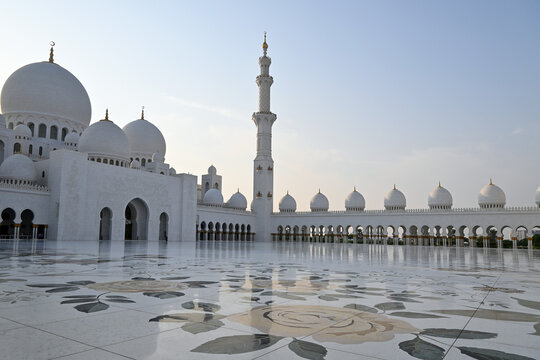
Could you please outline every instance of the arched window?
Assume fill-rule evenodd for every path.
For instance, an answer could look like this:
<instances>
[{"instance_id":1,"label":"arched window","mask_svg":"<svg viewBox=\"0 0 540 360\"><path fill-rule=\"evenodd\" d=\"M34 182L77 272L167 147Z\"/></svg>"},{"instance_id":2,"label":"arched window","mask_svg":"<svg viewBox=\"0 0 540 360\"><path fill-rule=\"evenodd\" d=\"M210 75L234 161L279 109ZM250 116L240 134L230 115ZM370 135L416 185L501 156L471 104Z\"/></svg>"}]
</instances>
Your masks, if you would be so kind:
<instances>
[{"instance_id":1,"label":"arched window","mask_svg":"<svg viewBox=\"0 0 540 360\"><path fill-rule=\"evenodd\" d=\"M219 191L219 184L216 182L214 185L214 189L218 189Z\"/></svg>"},{"instance_id":2,"label":"arched window","mask_svg":"<svg viewBox=\"0 0 540 360\"><path fill-rule=\"evenodd\" d=\"M45 179L45 171L42 171L42 175L41 173L43 179L44 177Z\"/></svg>"},{"instance_id":3,"label":"arched window","mask_svg":"<svg viewBox=\"0 0 540 360\"><path fill-rule=\"evenodd\" d=\"M42 156L43 152L43 149L40 145L38 152L39 156Z\"/></svg>"},{"instance_id":4,"label":"arched window","mask_svg":"<svg viewBox=\"0 0 540 360\"><path fill-rule=\"evenodd\" d=\"M47 137L46 136L46 134L47 128L45 124L40 124L38 128L38 137L43 138Z\"/></svg>"},{"instance_id":5,"label":"arched window","mask_svg":"<svg viewBox=\"0 0 540 360\"><path fill-rule=\"evenodd\" d=\"M143 158L141 161L141 165L144 166L146 165L146 159Z\"/></svg>"},{"instance_id":6,"label":"arched window","mask_svg":"<svg viewBox=\"0 0 540 360\"><path fill-rule=\"evenodd\" d=\"M68 129L66 128L62 128L62 132L61 139L63 142L65 138L68 133Z\"/></svg>"},{"instance_id":7,"label":"arched window","mask_svg":"<svg viewBox=\"0 0 540 360\"><path fill-rule=\"evenodd\" d=\"M101 159L99 158L97 158L97 162L100 163L101 163Z\"/></svg>"},{"instance_id":8,"label":"arched window","mask_svg":"<svg viewBox=\"0 0 540 360\"><path fill-rule=\"evenodd\" d=\"M14 144L14 148L13 152L16 153L20 153L21 151L21 145L20 143L16 143Z\"/></svg>"},{"instance_id":9,"label":"arched window","mask_svg":"<svg viewBox=\"0 0 540 360\"><path fill-rule=\"evenodd\" d=\"M35 127L34 123L28 123L28 126L31 131L32 137L34 136L34 127Z\"/></svg>"},{"instance_id":10,"label":"arched window","mask_svg":"<svg viewBox=\"0 0 540 360\"><path fill-rule=\"evenodd\" d=\"M117 159L115 165L118 166L119 166L119 162Z\"/></svg>"},{"instance_id":11,"label":"arched window","mask_svg":"<svg viewBox=\"0 0 540 360\"><path fill-rule=\"evenodd\" d=\"M57 126L53 125L50 129L50 139L54 139L57 140L58 138L58 130Z\"/></svg>"},{"instance_id":12,"label":"arched window","mask_svg":"<svg viewBox=\"0 0 540 360\"><path fill-rule=\"evenodd\" d=\"M31 143L29 146L29 152L28 150L29 155L32 155L33 151L33 146Z\"/></svg>"},{"instance_id":13,"label":"arched window","mask_svg":"<svg viewBox=\"0 0 540 360\"><path fill-rule=\"evenodd\" d=\"M9 129L13 129L14 127L13 123L9 123L8 126Z\"/></svg>"}]
</instances>

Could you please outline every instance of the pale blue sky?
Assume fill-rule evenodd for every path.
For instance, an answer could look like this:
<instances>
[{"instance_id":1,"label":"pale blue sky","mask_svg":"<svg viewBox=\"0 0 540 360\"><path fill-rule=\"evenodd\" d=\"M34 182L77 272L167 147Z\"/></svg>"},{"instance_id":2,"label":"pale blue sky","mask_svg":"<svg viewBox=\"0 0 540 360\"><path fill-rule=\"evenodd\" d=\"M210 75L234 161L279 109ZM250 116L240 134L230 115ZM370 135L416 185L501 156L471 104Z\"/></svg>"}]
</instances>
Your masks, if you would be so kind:
<instances>
[{"instance_id":1,"label":"pale blue sky","mask_svg":"<svg viewBox=\"0 0 540 360\"><path fill-rule=\"evenodd\" d=\"M366 199L367 208L382 208L384 194L395 184L406 194L409 208L426 208L427 196L439 181L453 193L455 207L476 206L478 192L491 178L506 191L508 205L534 205L534 193L540 182L540 1L189 1L0 1L3 34L0 38L0 85L16 69L28 63L48 59L48 41L55 40L56 62L70 70L85 86L92 100L93 121L99 120L108 106L111 119L121 126L139 117L141 105L146 107L146 117L163 131L168 147L166 158L178 171L201 175L213 163L224 177L224 195L227 199L238 188L251 200L252 166L255 150L255 128L250 114L258 109L256 78L263 31L268 31L269 53L273 61L272 111L278 115L273 134L276 204L287 189L296 197L299 209L308 209L311 196L319 189L329 197L331 209L343 209L345 196L356 186Z\"/></svg>"}]
</instances>

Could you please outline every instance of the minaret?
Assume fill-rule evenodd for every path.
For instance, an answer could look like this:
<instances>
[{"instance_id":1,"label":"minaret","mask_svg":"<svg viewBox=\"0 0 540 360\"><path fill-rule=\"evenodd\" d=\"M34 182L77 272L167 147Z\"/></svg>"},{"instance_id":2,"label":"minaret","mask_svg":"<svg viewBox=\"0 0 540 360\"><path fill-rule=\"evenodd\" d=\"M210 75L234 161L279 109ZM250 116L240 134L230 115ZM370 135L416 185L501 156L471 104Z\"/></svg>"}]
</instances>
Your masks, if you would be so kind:
<instances>
[{"instance_id":1,"label":"minaret","mask_svg":"<svg viewBox=\"0 0 540 360\"><path fill-rule=\"evenodd\" d=\"M253 113L252 118L257 127L257 153L254 162L253 210L256 214L256 241L265 241L271 239L270 219L273 209L273 177L274 165L271 152L271 138L272 126L275 121L277 116L270 111L270 88L273 83L273 79L269 74L269 68L272 60L267 56L268 46L266 42L266 34L265 32L263 46L263 56L259 58L260 74L256 79L257 84L259 88L259 107L258 112Z\"/></svg>"}]
</instances>

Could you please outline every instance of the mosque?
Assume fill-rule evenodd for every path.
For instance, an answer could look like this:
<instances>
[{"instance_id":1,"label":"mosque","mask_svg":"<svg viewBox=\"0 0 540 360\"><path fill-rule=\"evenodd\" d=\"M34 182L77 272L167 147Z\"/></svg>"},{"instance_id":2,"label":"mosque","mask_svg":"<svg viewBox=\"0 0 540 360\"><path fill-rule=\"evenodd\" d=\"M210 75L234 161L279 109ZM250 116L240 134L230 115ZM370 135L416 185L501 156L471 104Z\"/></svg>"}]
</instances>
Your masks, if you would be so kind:
<instances>
[{"instance_id":1,"label":"mosque","mask_svg":"<svg viewBox=\"0 0 540 360\"><path fill-rule=\"evenodd\" d=\"M536 190L534 206L511 208L506 206L506 196L502 189L491 182L480 190L477 208L454 208L451 193L439 184L429 195L427 209L406 209L406 196L395 186L384 197L384 209L366 210L364 197L355 188L345 200L345 211L330 211L328 198L320 191L311 199L309 212L298 212L295 199L288 193L280 199L278 212L273 209L274 165L271 146L272 125L278 117L270 111L270 90L273 80L269 70L271 63L265 35L263 54L259 59L260 73L255 79L259 89L258 111L251 116L257 130L257 147L253 167L253 193L249 211L247 197L237 191L225 203L222 191L222 179L213 165L201 178L177 171L165 161L166 145L163 134L143 115L120 129L106 111L103 120L91 124L91 103L85 88L73 74L55 62L52 46L49 60L26 65L15 71L3 85L0 101L0 238L78 240L208 240L270 241L275 240L334 242L342 241L371 243L458 246L488 246L492 239L500 248L504 240L510 240L515 248L518 240L526 239L530 248L533 233L540 230L540 187Z\"/></svg>"}]
</instances>

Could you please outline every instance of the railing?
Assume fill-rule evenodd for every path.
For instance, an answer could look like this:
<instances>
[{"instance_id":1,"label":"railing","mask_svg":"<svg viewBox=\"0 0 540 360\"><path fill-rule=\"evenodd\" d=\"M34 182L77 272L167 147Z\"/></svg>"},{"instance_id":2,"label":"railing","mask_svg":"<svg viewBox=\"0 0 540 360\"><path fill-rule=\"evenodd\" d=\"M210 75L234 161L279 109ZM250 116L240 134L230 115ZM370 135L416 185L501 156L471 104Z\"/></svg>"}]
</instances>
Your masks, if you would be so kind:
<instances>
[{"instance_id":1,"label":"railing","mask_svg":"<svg viewBox=\"0 0 540 360\"><path fill-rule=\"evenodd\" d=\"M441 209L416 209L394 210L388 210L382 209L358 211L335 210L333 211L318 211L314 212L310 211L290 212L273 212L272 215L284 215L288 216L295 215L316 215L320 216L340 214L353 215L365 215L384 214L388 215L393 214L410 214L423 213L427 214L456 213L465 213L469 212L480 213L505 212L536 212L540 213L540 207L528 206L524 206L520 207L490 208L463 208Z\"/></svg>"},{"instance_id":2,"label":"railing","mask_svg":"<svg viewBox=\"0 0 540 360\"><path fill-rule=\"evenodd\" d=\"M27 183L23 182L20 180L4 179L0 179L0 188L8 189L25 190L35 191L42 192L50 192L50 189L48 187L40 185Z\"/></svg>"},{"instance_id":3,"label":"railing","mask_svg":"<svg viewBox=\"0 0 540 360\"><path fill-rule=\"evenodd\" d=\"M215 210L224 210L224 211L240 213L247 214L252 214L252 212L247 210L235 208L228 207L224 205L223 206L217 205L213 205L205 204L201 202L197 201L197 207L205 208Z\"/></svg>"}]
</instances>

